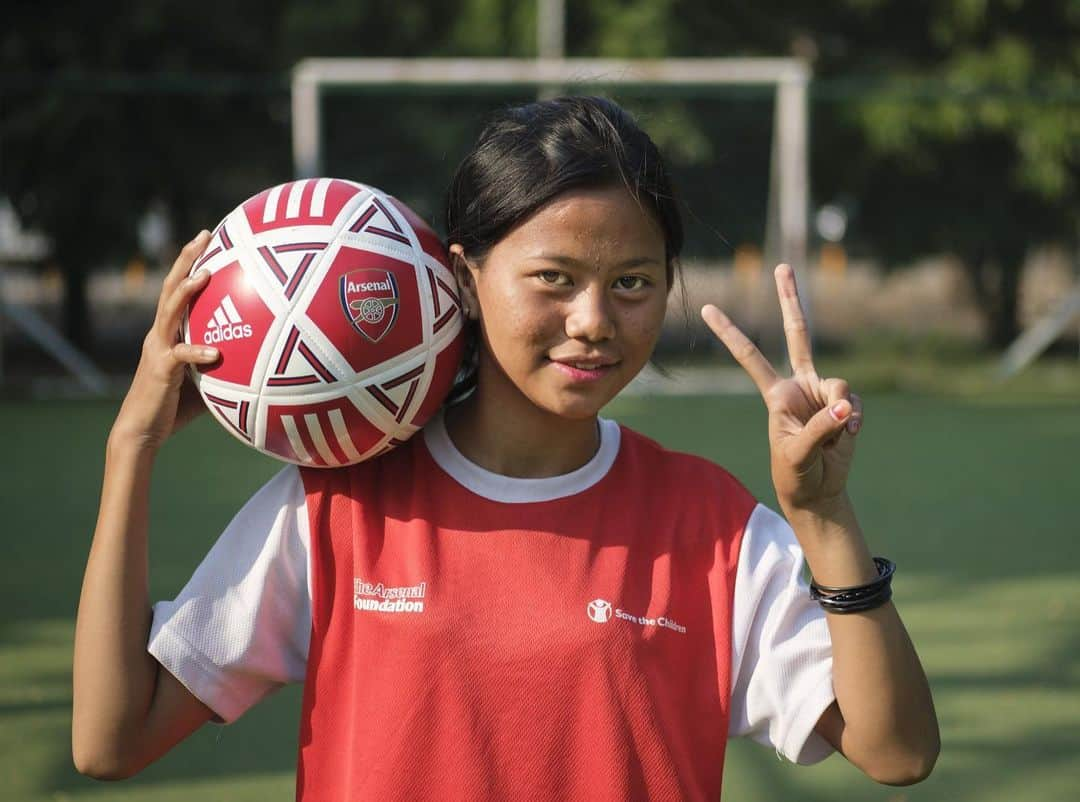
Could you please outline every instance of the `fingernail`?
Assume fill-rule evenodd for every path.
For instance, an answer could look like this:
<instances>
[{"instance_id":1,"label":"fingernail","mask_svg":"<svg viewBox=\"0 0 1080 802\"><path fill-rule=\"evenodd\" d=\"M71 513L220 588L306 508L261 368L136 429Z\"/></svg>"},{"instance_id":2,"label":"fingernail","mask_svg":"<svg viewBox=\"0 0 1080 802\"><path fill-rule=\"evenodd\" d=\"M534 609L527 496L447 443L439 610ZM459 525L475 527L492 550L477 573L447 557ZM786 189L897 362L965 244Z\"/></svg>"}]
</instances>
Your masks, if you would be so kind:
<instances>
[{"instance_id":1,"label":"fingernail","mask_svg":"<svg viewBox=\"0 0 1080 802\"><path fill-rule=\"evenodd\" d=\"M830 415L837 421L842 421L847 417L850 411L850 408L846 401L839 401L830 408Z\"/></svg>"},{"instance_id":2,"label":"fingernail","mask_svg":"<svg viewBox=\"0 0 1080 802\"><path fill-rule=\"evenodd\" d=\"M197 282L201 281L210 276L209 270L205 268L201 268L192 275L192 281Z\"/></svg>"},{"instance_id":3,"label":"fingernail","mask_svg":"<svg viewBox=\"0 0 1080 802\"><path fill-rule=\"evenodd\" d=\"M201 356L208 359L216 359L219 353L218 349L210 347L205 347L200 350Z\"/></svg>"}]
</instances>

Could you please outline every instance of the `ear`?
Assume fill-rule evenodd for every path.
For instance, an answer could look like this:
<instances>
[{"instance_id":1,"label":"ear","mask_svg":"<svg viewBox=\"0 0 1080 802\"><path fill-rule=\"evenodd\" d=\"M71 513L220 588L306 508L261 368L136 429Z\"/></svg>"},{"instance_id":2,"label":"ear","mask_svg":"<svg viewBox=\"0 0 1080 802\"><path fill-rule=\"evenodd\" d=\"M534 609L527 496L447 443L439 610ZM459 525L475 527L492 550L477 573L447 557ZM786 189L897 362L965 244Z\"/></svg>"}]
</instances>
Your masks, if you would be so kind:
<instances>
[{"instance_id":1,"label":"ear","mask_svg":"<svg viewBox=\"0 0 1080 802\"><path fill-rule=\"evenodd\" d=\"M463 247L456 243L449 247L451 265L461 296L463 312L468 319L478 319L480 309L476 287L475 275L479 269L466 258Z\"/></svg>"}]
</instances>

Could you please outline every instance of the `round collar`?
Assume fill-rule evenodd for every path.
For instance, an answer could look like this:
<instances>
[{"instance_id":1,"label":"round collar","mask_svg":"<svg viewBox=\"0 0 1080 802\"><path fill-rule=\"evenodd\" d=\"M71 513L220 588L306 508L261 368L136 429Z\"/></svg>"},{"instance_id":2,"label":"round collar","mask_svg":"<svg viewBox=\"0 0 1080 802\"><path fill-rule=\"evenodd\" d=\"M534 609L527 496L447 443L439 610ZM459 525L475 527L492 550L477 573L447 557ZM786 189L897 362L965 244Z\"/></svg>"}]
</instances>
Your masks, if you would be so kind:
<instances>
[{"instance_id":1,"label":"round collar","mask_svg":"<svg viewBox=\"0 0 1080 802\"><path fill-rule=\"evenodd\" d=\"M447 432L442 409L423 428L424 443L438 466L460 484L475 494L492 501L507 503L530 503L550 501L578 494L600 481L610 470L618 453L621 436L619 424L612 420L599 418L600 446L596 453L588 462L572 472L556 476L539 478L522 478L506 476L489 471L469 460L454 445Z\"/></svg>"}]
</instances>

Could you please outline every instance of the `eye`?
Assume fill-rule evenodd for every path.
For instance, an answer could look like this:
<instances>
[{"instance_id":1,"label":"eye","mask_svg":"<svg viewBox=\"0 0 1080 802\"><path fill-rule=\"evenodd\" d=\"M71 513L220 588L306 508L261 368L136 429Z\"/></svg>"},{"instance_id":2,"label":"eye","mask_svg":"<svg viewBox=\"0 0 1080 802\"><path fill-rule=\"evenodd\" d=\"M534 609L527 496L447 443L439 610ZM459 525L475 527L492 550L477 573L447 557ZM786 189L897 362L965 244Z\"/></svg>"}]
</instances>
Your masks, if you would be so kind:
<instances>
[{"instance_id":1,"label":"eye","mask_svg":"<svg viewBox=\"0 0 1080 802\"><path fill-rule=\"evenodd\" d=\"M650 285L651 281L647 277L638 275L627 275L619 277L616 281L615 284L618 289L629 290L638 290L643 289Z\"/></svg>"},{"instance_id":2,"label":"eye","mask_svg":"<svg viewBox=\"0 0 1080 802\"><path fill-rule=\"evenodd\" d=\"M544 270L537 274L541 281L548 285L561 287L570 285L570 280L564 273L554 270Z\"/></svg>"}]
</instances>

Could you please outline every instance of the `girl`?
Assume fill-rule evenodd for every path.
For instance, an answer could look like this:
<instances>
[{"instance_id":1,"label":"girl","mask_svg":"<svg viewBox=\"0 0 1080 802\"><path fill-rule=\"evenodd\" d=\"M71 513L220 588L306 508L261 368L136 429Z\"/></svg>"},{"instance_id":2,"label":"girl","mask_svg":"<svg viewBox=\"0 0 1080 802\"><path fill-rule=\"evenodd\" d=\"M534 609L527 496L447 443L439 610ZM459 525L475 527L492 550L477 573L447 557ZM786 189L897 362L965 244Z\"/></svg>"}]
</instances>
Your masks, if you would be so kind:
<instances>
[{"instance_id":1,"label":"girl","mask_svg":"<svg viewBox=\"0 0 1080 802\"><path fill-rule=\"evenodd\" d=\"M726 471L700 458L669 451L597 414L645 365L659 336L682 239L680 218L661 157L647 135L613 102L596 98L567 98L506 110L490 122L452 180L446 206L450 251L475 346L467 392L405 445L377 460L334 471L285 467L239 512L177 599L150 607L147 596L148 478L160 444L200 408L183 381L185 365L211 364L215 351L177 343L178 321L206 276L185 277L209 238L205 231L184 249L167 278L134 380L110 434L100 512L83 588L75 642L73 752L78 770L96 777L132 776L208 720L229 722L285 682L305 682L296 797L306 800L717 800L727 737L747 734L800 764L818 762L835 749L879 783L906 784L927 777L938 753L938 729L925 675L890 597L891 563L871 557L844 489L864 411L843 380L817 377L791 269L775 271L794 374L782 379L742 333L713 305L702 309L706 322L753 378L768 408L772 475L786 520L762 506ZM810 589L800 577L804 558L817 584Z\"/></svg>"}]
</instances>

